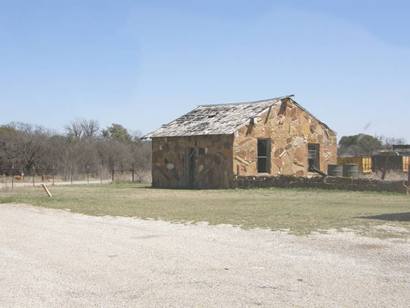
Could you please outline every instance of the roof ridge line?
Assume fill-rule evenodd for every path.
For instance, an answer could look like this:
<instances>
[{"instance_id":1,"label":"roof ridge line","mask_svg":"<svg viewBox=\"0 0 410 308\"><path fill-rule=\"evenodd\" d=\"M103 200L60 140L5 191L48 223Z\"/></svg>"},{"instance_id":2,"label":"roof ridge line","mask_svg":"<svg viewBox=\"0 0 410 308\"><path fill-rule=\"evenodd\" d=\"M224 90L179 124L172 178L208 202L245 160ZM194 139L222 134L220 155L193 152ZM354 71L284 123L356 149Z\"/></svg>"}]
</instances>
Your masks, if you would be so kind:
<instances>
[{"instance_id":1,"label":"roof ridge line","mask_svg":"<svg viewBox=\"0 0 410 308\"><path fill-rule=\"evenodd\" d=\"M246 101L233 103L229 103L211 104L207 104L199 105L195 108L202 107L223 106L232 105L254 104L265 102L282 100L288 98L294 97L293 93L292 95L283 96L265 99L263 99L255 101Z\"/></svg>"}]
</instances>

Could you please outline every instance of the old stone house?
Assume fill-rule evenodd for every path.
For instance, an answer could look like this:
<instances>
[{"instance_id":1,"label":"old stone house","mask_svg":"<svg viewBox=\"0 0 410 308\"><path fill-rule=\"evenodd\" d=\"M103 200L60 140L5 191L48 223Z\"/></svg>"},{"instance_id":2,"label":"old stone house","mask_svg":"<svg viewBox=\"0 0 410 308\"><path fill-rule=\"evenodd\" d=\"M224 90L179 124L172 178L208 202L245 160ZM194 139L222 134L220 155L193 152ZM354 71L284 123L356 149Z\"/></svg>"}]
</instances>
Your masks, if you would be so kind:
<instances>
[{"instance_id":1,"label":"old stone house","mask_svg":"<svg viewBox=\"0 0 410 308\"><path fill-rule=\"evenodd\" d=\"M268 176L284 175L307 176L311 169L326 171L328 164L335 164L337 160L337 147L336 134L327 125L320 121L296 102L292 96L283 97L259 101L233 104L202 105L146 136L152 140L152 183L154 187L175 188L225 188L234 186L235 178L242 176Z\"/></svg>"}]
</instances>

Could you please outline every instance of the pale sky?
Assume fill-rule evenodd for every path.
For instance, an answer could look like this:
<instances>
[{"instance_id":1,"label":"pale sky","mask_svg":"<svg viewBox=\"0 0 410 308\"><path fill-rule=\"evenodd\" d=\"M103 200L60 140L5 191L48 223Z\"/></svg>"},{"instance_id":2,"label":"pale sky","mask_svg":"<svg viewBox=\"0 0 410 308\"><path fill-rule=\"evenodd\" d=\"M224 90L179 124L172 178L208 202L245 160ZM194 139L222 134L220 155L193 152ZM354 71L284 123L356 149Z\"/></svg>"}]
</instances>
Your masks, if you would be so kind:
<instances>
[{"instance_id":1,"label":"pale sky","mask_svg":"<svg viewBox=\"0 0 410 308\"><path fill-rule=\"evenodd\" d=\"M256 100L295 93L295 99L337 132L339 137L349 134L364 133L406 138L410 142L409 118L410 114L410 1L348 0L344 1L306 0L269 1L257 0L166 1L96 0L0 0L0 124L15 121L29 122L60 130L74 118L97 119L103 127L114 122L122 124L131 130L146 133L202 104L221 103Z\"/></svg>"}]
</instances>

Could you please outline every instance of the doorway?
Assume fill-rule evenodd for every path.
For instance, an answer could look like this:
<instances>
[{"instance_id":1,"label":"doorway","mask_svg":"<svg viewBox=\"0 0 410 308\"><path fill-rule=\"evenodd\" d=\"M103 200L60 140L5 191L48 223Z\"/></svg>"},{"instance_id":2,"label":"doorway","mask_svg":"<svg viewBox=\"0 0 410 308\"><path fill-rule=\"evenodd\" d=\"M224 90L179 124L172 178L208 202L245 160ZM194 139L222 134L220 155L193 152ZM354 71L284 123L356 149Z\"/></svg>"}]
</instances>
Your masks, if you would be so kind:
<instances>
[{"instance_id":1,"label":"doorway","mask_svg":"<svg viewBox=\"0 0 410 308\"><path fill-rule=\"evenodd\" d=\"M318 144L308 144L308 171L314 171L319 170L320 172L320 145Z\"/></svg>"},{"instance_id":2,"label":"doorway","mask_svg":"<svg viewBox=\"0 0 410 308\"><path fill-rule=\"evenodd\" d=\"M187 163L187 177L188 181L187 186L190 188L194 188L196 187L195 180L196 164L197 154L197 150L194 148L190 148L188 152Z\"/></svg>"}]
</instances>

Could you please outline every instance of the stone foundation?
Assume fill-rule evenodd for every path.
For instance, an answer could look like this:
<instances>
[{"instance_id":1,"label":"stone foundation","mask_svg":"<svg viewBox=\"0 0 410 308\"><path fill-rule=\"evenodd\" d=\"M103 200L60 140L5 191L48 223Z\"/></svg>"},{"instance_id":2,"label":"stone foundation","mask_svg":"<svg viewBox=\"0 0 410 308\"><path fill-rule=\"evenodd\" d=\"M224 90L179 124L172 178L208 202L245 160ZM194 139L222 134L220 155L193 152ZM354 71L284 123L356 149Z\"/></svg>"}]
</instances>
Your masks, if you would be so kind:
<instances>
[{"instance_id":1,"label":"stone foundation","mask_svg":"<svg viewBox=\"0 0 410 308\"><path fill-rule=\"evenodd\" d=\"M313 178L289 176L240 176L235 178L234 183L234 188L265 188L270 187L293 188L310 188L327 189L353 191L369 191L403 193L407 193L407 187L406 189L407 182L403 181L385 181L370 179L359 179L335 177L313 177Z\"/></svg>"}]
</instances>

